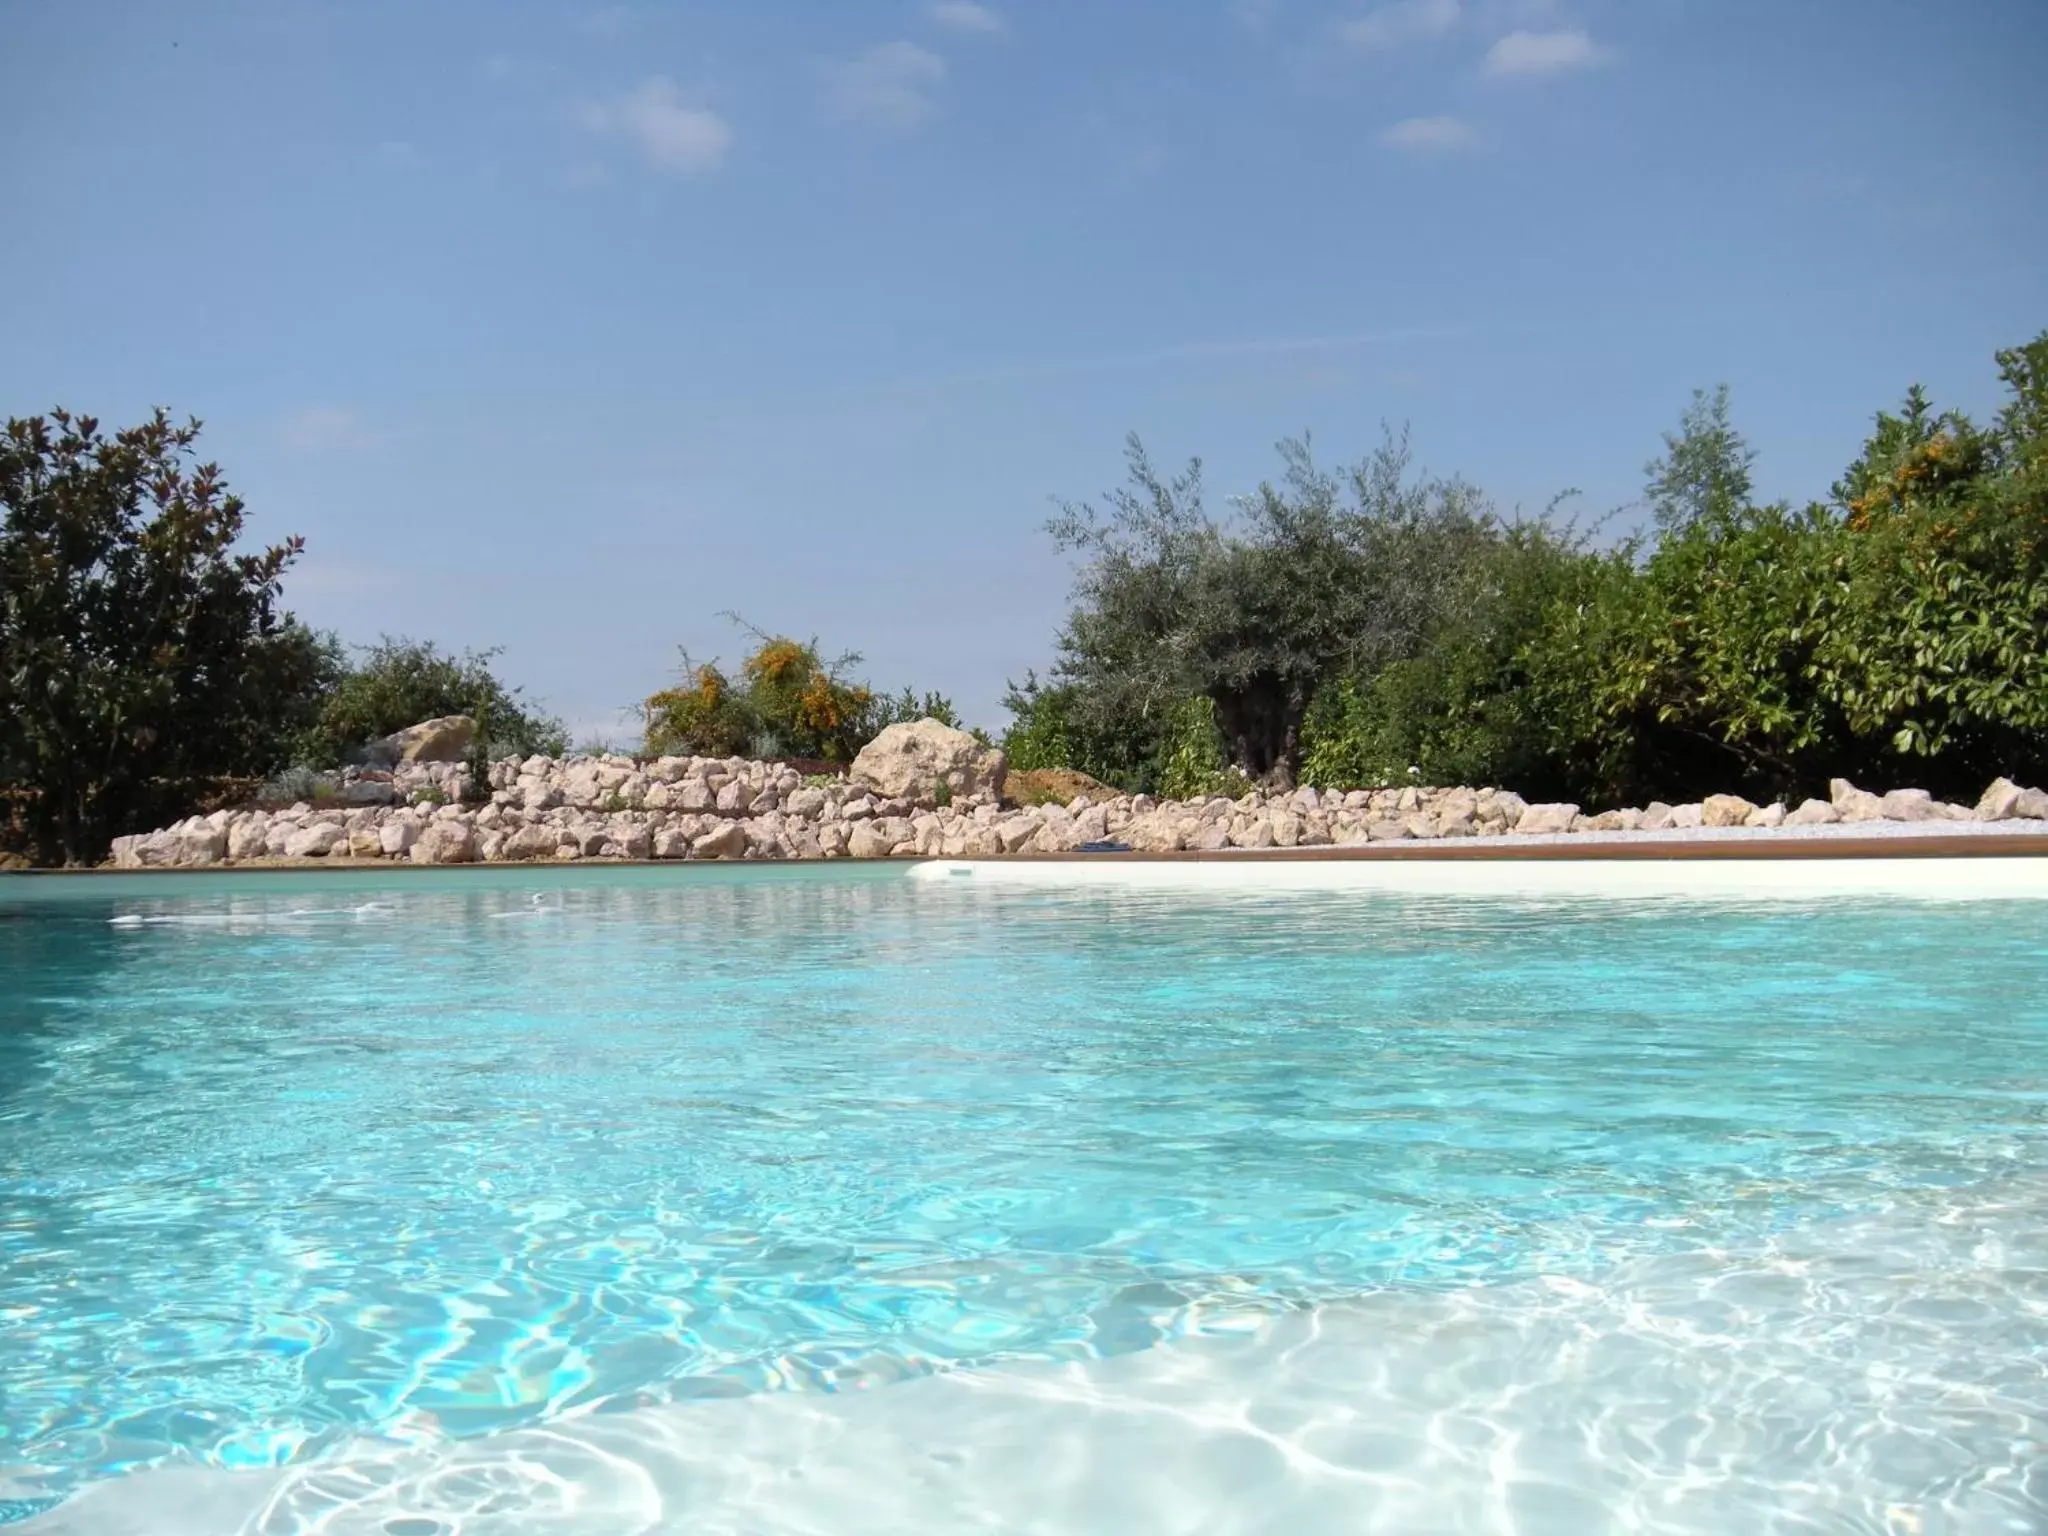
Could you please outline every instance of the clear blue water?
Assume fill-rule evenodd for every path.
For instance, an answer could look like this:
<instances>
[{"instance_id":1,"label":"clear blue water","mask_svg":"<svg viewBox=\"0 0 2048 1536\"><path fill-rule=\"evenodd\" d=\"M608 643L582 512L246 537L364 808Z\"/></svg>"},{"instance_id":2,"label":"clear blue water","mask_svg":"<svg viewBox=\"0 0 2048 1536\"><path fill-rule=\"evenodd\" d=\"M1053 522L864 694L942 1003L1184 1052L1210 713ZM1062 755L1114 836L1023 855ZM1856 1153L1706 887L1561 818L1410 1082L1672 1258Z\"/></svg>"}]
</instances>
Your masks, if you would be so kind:
<instances>
[{"instance_id":1,"label":"clear blue water","mask_svg":"<svg viewBox=\"0 0 2048 1536\"><path fill-rule=\"evenodd\" d=\"M1551 1275L1579 1275L1884 1207L1924 1190L1996 1188L2042 1169L2048 1134L2048 942L2026 904L1737 907L991 889L905 880L900 869L688 869L13 882L0 894L0 1497L36 1499L163 1461L243 1468L308 1459L356 1434L480 1437L584 1410L786 1390L837 1392L955 1367L1126 1355L1201 1329L1205 1317Z\"/></svg>"}]
</instances>

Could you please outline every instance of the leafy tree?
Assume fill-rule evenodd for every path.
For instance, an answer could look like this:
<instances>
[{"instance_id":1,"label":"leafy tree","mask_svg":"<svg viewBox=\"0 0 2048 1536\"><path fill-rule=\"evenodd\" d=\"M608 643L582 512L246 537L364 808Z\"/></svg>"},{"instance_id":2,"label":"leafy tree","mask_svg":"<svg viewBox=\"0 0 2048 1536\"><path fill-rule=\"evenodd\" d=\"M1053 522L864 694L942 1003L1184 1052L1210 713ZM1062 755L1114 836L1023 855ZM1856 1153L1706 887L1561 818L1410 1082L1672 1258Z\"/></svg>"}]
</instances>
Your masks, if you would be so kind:
<instances>
[{"instance_id":1,"label":"leafy tree","mask_svg":"<svg viewBox=\"0 0 2048 1536\"><path fill-rule=\"evenodd\" d=\"M1291 786L1301 765L1303 723L1312 698L1332 678L1411 653L1430 623L1467 546L1486 538L1492 521L1472 488L1455 481L1409 481L1406 442L1394 439L1339 478L1318 469L1304 440L1280 444L1284 475L1236 504L1236 519L1220 523L1203 508L1199 460L1171 481L1158 476L1136 436L1128 440L1129 484L1107 496L1105 508L1065 503L1050 529L1063 547L1081 554L1073 611L1061 636L1056 681L1072 687L1075 717L1094 729L1164 733L1190 697L1207 699L1229 763L1253 779Z\"/></svg>"},{"instance_id":2,"label":"leafy tree","mask_svg":"<svg viewBox=\"0 0 2048 1536\"><path fill-rule=\"evenodd\" d=\"M1806 507L1716 508L1668 533L1633 577L1615 579L1595 602L1555 607L1544 635L1527 649L1555 757L1590 799L1613 801L1662 794L1686 798L1739 784L1769 795L1817 790L1832 774L1972 796L1992 776L2037 777L2048 762L2048 446L2042 432L2048 337L1998 356L2012 400L1988 432L1911 390L1900 413L1881 413L1863 452L1835 487L1832 501Z\"/></svg>"},{"instance_id":3,"label":"leafy tree","mask_svg":"<svg viewBox=\"0 0 2048 1536\"><path fill-rule=\"evenodd\" d=\"M278 609L280 578L302 546L296 537L257 552L238 552L246 511L213 464L193 464L199 422L176 426L161 409L140 425L106 435L95 418L54 410L49 416L10 419L0 442L0 776L28 794L24 819L37 857L76 864L102 858L112 836L183 810L200 779L267 770L331 666L331 648Z\"/></svg>"},{"instance_id":4,"label":"leafy tree","mask_svg":"<svg viewBox=\"0 0 2048 1536\"><path fill-rule=\"evenodd\" d=\"M1556 604L1583 602L1615 574L1609 561L1588 551L1589 534L1546 517L1493 528L1488 537L1473 541L1422 642L1411 655L1395 659L1374 672L1350 673L1318 694L1305 725L1305 781L1326 787L1426 783L1506 784L1543 797L1562 791L1549 733L1533 699L1529 648L1544 632Z\"/></svg>"},{"instance_id":5,"label":"leafy tree","mask_svg":"<svg viewBox=\"0 0 2048 1536\"><path fill-rule=\"evenodd\" d=\"M371 742L415 723L452 714L467 714L478 719L478 738L492 756L561 753L568 740L561 722L524 704L518 688L507 688L491 670L497 650L448 653L429 642L386 636L374 645L359 648L356 661L342 670L322 699L317 718L297 741L300 760L326 766L360 755Z\"/></svg>"},{"instance_id":6,"label":"leafy tree","mask_svg":"<svg viewBox=\"0 0 2048 1536\"><path fill-rule=\"evenodd\" d=\"M1730 392L1724 383L1710 393L1696 389L1675 434L1665 434L1665 454L1647 464L1645 496L1659 530L1669 532L1682 529L1706 517L1737 512L1749 505L1752 493L1751 470L1756 455L1730 421Z\"/></svg>"}]
</instances>

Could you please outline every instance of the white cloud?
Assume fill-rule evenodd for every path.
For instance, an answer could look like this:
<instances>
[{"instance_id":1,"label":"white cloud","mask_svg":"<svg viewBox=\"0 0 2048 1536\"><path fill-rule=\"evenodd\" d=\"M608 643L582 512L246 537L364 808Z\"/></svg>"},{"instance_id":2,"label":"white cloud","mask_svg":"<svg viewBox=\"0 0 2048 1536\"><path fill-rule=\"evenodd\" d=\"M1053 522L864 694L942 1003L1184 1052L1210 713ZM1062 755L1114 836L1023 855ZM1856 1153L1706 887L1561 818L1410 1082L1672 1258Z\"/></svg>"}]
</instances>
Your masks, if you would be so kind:
<instances>
[{"instance_id":1,"label":"white cloud","mask_svg":"<svg viewBox=\"0 0 2048 1536\"><path fill-rule=\"evenodd\" d=\"M1355 47L1377 51L1441 37L1456 28L1462 16L1461 0L1395 0L1363 16L1339 23L1336 30L1341 40Z\"/></svg>"},{"instance_id":2,"label":"white cloud","mask_svg":"<svg viewBox=\"0 0 2048 1536\"><path fill-rule=\"evenodd\" d=\"M939 25L958 32L987 36L1001 36L1009 30L1002 15L990 6L971 0L934 0L927 7L927 15Z\"/></svg>"},{"instance_id":3,"label":"white cloud","mask_svg":"<svg viewBox=\"0 0 2048 1536\"><path fill-rule=\"evenodd\" d=\"M1569 29L1544 32L1514 31L1502 37L1486 52L1482 72L1491 77L1539 76L1598 66L1612 58L1611 52L1595 43L1584 30Z\"/></svg>"},{"instance_id":4,"label":"white cloud","mask_svg":"<svg viewBox=\"0 0 2048 1536\"><path fill-rule=\"evenodd\" d=\"M664 77L654 77L613 100L586 108L584 124L593 131L623 135L635 142L649 163L660 169L689 174L713 170L722 164L735 138L731 126L713 110L686 103L674 83Z\"/></svg>"},{"instance_id":5,"label":"white cloud","mask_svg":"<svg viewBox=\"0 0 2048 1536\"><path fill-rule=\"evenodd\" d=\"M1454 116L1443 115L1409 118L1393 124L1378 134L1378 140L1383 146L1419 152L1449 152L1477 147L1480 137L1470 124Z\"/></svg>"},{"instance_id":6,"label":"white cloud","mask_svg":"<svg viewBox=\"0 0 2048 1536\"><path fill-rule=\"evenodd\" d=\"M874 46L853 59L827 65L829 105L838 116L898 129L914 128L936 114L939 106L932 93L946 81L948 71L944 59L912 42L900 41Z\"/></svg>"}]
</instances>

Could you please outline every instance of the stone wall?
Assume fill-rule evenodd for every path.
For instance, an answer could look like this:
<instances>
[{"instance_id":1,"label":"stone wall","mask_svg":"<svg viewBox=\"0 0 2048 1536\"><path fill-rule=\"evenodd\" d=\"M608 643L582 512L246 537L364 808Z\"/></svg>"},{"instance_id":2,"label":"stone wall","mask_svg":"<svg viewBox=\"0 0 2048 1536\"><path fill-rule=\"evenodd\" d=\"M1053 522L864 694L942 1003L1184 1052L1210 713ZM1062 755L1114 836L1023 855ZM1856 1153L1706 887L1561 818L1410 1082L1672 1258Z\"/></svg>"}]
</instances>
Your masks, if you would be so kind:
<instances>
[{"instance_id":1,"label":"stone wall","mask_svg":"<svg viewBox=\"0 0 2048 1536\"><path fill-rule=\"evenodd\" d=\"M650 761L610 757L504 760L491 766L489 804L463 807L464 770L455 764L405 763L388 773L351 771L336 777L332 803L224 811L114 843L114 863L122 867L198 866L265 861L372 859L449 863L595 859L765 859L971 857L1064 853L1092 842L1115 840L1143 852L1341 846L1378 842L1710 827L1801 827L1835 822L2048 819L2048 794L1998 780L1974 807L1944 804L1915 789L1876 795L1837 780L1830 800L1759 807L1734 795L1583 816L1575 805L1532 805L1506 790L1414 787L1161 802L1142 795L1013 810L986 787L961 795L886 796L855 778L819 784L783 767L738 759L666 758Z\"/></svg>"}]
</instances>

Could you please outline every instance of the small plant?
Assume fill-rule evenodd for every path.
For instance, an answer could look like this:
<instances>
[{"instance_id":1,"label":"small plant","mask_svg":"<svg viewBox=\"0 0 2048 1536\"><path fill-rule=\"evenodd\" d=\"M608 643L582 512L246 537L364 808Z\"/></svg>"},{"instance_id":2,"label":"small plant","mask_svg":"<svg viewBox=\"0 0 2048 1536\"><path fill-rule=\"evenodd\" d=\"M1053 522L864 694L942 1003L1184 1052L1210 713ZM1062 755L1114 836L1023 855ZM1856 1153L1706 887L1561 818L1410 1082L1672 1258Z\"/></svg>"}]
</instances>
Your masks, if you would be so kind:
<instances>
[{"instance_id":1,"label":"small plant","mask_svg":"<svg viewBox=\"0 0 2048 1536\"><path fill-rule=\"evenodd\" d=\"M256 804L263 806L285 806L300 802L313 803L324 791L331 796L332 790L320 774L308 767L302 765L283 770L264 782L257 791Z\"/></svg>"},{"instance_id":2,"label":"small plant","mask_svg":"<svg viewBox=\"0 0 2048 1536\"><path fill-rule=\"evenodd\" d=\"M813 789L822 789L829 788L842 782L841 775L826 773L814 773L803 776L802 783L803 787Z\"/></svg>"},{"instance_id":3,"label":"small plant","mask_svg":"<svg viewBox=\"0 0 2048 1536\"><path fill-rule=\"evenodd\" d=\"M950 782L941 777L935 784L933 794L933 799L935 806L942 809L951 806L953 798L953 791Z\"/></svg>"},{"instance_id":4,"label":"small plant","mask_svg":"<svg viewBox=\"0 0 2048 1536\"><path fill-rule=\"evenodd\" d=\"M614 814L624 812L629 808L621 790L614 788L606 795L601 808L607 813Z\"/></svg>"},{"instance_id":5,"label":"small plant","mask_svg":"<svg viewBox=\"0 0 2048 1536\"><path fill-rule=\"evenodd\" d=\"M413 804L418 805L440 806L449 803L449 796L439 785L429 784L420 787L413 793Z\"/></svg>"}]
</instances>

